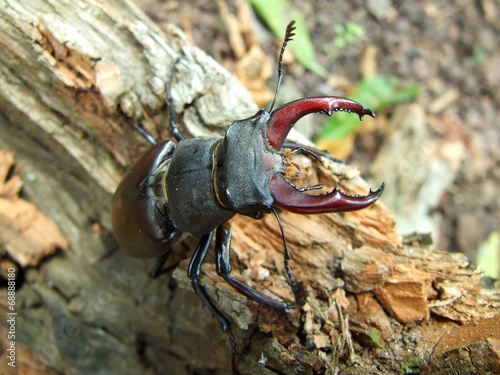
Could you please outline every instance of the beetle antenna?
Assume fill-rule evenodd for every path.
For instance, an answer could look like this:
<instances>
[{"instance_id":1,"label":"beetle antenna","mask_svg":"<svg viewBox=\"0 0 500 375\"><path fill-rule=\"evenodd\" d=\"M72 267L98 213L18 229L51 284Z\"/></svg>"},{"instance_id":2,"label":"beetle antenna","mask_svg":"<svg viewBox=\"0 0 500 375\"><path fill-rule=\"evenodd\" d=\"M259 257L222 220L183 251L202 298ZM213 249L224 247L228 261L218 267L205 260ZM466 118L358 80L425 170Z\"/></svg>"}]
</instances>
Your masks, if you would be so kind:
<instances>
[{"instance_id":1,"label":"beetle antenna","mask_svg":"<svg viewBox=\"0 0 500 375\"><path fill-rule=\"evenodd\" d=\"M278 94L282 79L283 79L282 64L283 55L287 45L289 41L293 40L292 37L295 36L294 30L296 29L295 25L295 20L292 20L288 25L286 29L285 37L283 42L279 58L278 69L278 81L275 93L274 98L270 107L269 112L271 112L274 106L277 99Z\"/></svg>"},{"instance_id":2,"label":"beetle antenna","mask_svg":"<svg viewBox=\"0 0 500 375\"><path fill-rule=\"evenodd\" d=\"M290 268L288 263L291 258L291 255L288 249L283 227L280 219L275 209L271 207L271 210L274 214L278 222L282 236L285 251L284 260L284 264L285 270L291 286L295 299L296 306L300 307L304 305L306 301L307 293L305 289L305 285L301 282L298 282L293 275Z\"/></svg>"}]
</instances>

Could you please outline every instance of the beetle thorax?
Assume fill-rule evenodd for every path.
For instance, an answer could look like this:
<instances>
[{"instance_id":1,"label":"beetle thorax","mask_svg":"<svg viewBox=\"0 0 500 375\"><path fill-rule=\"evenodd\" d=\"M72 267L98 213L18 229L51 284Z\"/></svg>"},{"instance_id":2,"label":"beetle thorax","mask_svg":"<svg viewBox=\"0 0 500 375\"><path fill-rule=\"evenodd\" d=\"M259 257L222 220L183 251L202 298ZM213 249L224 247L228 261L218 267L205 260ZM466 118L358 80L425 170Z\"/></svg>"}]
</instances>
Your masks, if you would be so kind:
<instances>
[{"instance_id":1,"label":"beetle thorax","mask_svg":"<svg viewBox=\"0 0 500 375\"><path fill-rule=\"evenodd\" d=\"M209 233L221 224L234 216L234 212L223 207L218 203L213 186L213 155L215 146L221 139L205 139L195 138L181 141L177 146L167 171L166 180L166 189L168 200L168 206L169 218L178 229L198 235Z\"/></svg>"},{"instance_id":2,"label":"beetle thorax","mask_svg":"<svg viewBox=\"0 0 500 375\"><path fill-rule=\"evenodd\" d=\"M261 218L264 214L269 212L274 201L268 187L270 178L276 173L283 173L286 168L283 162L283 155L270 147L265 136L265 126L270 117L268 110L262 109L254 116L248 119L234 122L228 129L224 138L217 146L214 155L214 186L217 197L222 206L235 212L256 218Z\"/></svg>"}]
</instances>

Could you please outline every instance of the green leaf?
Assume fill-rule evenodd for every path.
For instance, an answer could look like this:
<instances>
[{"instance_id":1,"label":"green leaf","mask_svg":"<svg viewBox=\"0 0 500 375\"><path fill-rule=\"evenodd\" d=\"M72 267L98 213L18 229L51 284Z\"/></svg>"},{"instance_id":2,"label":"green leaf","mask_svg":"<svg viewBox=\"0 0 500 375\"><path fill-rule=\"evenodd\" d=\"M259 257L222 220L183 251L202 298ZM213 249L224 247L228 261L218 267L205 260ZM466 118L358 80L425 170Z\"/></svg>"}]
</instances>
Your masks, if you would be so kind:
<instances>
[{"instance_id":1,"label":"green leaf","mask_svg":"<svg viewBox=\"0 0 500 375\"><path fill-rule=\"evenodd\" d=\"M271 1L265 0L250 0L250 2L253 7L262 20L266 23L276 36L280 31L283 36L287 25L290 20L285 16L286 10L288 7L288 0L275 0Z\"/></svg>"},{"instance_id":2,"label":"green leaf","mask_svg":"<svg viewBox=\"0 0 500 375\"><path fill-rule=\"evenodd\" d=\"M334 43L334 47L338 49L342 49L346 47L347 45L347 44L344 38L335 38Z\"/></svg>"},{"instance_id":3,"label":"green leaf","mask_svg":"<svg viewBox=\"0 0 500 375\"><path fill-rule=\"evenodd\" d=\"M295 26L296 26L295 35L289 45L290 48L298 62L303 65L306 69L313 71L322 77L326 77L327 72L317 61L313 45L305 21L300 12L291 6L287 0L250 0L251 4L260 17L277 37L284 38L286 27L293 18L296 21Z\"/></svg>"},{"instance_id":4,"label":"green leaf","mask_svg":"<svg viewBox=\"0 0 500 375\"><path fill-rule=\"evenodd\" d=\"M343 35L341 34L345 33L345 28L344 24L335 24L334 26L334 30L337 35Z\"/></svg>"},{"instance_id":5,"label":"green leaf","mask_svg":"<svg viewBox=\"0 0 500 375\"><path fill-rule=\"evenodd\" d=\"M381 342L381 338L379 332L374 330L368 330L367 333L370 338L375 345L379 348L383 348L383 346Z\"/></svg>"},{"instance_id":6,"label":"green leaf","mask_svg":"<svg viewBox=\"0 0 500 375\"><path fill-rule=\"evenodd\" d=\"M348 45L353 45L356 41L357 37L364 34L364 27L356 22L349 21L349 22L334 25L334 29L336 36L334 42L334 46L338 49L344 48Z\"/></svg>"},{"instance_id":7,"label":"green leaf","mask_svg":"<svg viewBox=\"0 0 500 375\"><path fill-rule=\"evenodd\" d=\"M348 33L349 34L355 37L358 36L360 36L364 34L364 27L356 22L348 21L345 26Z\"/></svg>"},{"instance_id":8,"label":"green leaf","mask_svg":"<svg viewBox=\"0 0 500 375\"><path fill-rule=\"evenodd\" d=\"M419 94L420 87L417 83L410 84L400 89L397 78L377 75L373 77L362 81L358 84L354 93L350 98L370 108L375 113L400 102L404 102L414 100ZM315 141L323 139L332 140L340 139L354 132L361 124L358 117L352 115L347 113L337 112L323 123L322 127Z\"/></svg>"},{"instance_id":9,"label":"green leaf","mask_svg":"<svg viewBox=\"0 0 500 375\"><path fill-rule=\"evenodd\" d=\"M480 245L476 262L480 267L484 274L495 279L499 278L500 274L500 231L492 231L488 236L485 242Z\"/></svg>"}]
</instances>

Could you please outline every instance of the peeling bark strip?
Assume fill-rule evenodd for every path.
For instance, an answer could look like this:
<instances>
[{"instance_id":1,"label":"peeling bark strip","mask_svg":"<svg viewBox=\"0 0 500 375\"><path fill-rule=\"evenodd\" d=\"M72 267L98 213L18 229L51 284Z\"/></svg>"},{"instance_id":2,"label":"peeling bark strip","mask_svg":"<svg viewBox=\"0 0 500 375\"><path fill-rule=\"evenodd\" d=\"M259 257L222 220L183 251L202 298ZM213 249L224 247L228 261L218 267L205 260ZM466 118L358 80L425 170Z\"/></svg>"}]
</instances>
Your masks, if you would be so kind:
<instances>
[{"instance_id":1,"label":"peeling bark strip","mask_svg":"<svg viewBox=\"0 0 500 375\"><path fill-rule=\"evenodd\" d=\"M124 114L135 118L156 136L160 136L151 118L155 116L162 136L167 134L163 103L165 82L172 59L182 54L189 63L175 74L173 90L175 111L185 129L194 136L219 133L233 121L255 113L256 108L243 88L209 57L188 42L175 26L162 31L131 3L115 0L70 2L35 0L29 2L11 1L0 8L0 147L15 151L17 159L26 162L20 173L24 183L23 196L58 224L70 244L66 252L58 252L34 268L26 268L16 295L18 311L17 352L19 366L37 368L44 363L60 373L94 374L98 373L145 374L229 373L230 363L228 339L189 287L186 275L187 260L154 281L146 275L156 261L132 259L120 251L110 231L109 203L123 170L147 149L145 141L134 132ZM388 369L405 362L408 352L428 353L449 327L496 315L499 304L498 293L480 289L479 274L463 256L401 245L390 213L379 203L370 209L343 214L301 216L283 212L281 217L293 257L291 264L296 277L306 283L310 295L304 309L281 314L245 300L217 277L212 262L204 264L202 280L217 303L235 323L239 366L241 373L306 373L330 371L350 365ZM279 229L271 216L259 221L237 216L233 228L233 274L262 291L284 298L292 298L283 270L283 253ZM367 193L368 187L351 167L325 161L324 165L314 164L302 171L308 186L320 181L330 190L338 183L349 193ZM189 258L197 240L188 238L175 249L171 262ZM0 310L6 314L6 289L0 289ZM6 323L2 319L0 337L1 347L6 347ZM377 347L394 357L381 361ZM347 314L340 320L336 304Z\"/></svg>"}]
</instances>

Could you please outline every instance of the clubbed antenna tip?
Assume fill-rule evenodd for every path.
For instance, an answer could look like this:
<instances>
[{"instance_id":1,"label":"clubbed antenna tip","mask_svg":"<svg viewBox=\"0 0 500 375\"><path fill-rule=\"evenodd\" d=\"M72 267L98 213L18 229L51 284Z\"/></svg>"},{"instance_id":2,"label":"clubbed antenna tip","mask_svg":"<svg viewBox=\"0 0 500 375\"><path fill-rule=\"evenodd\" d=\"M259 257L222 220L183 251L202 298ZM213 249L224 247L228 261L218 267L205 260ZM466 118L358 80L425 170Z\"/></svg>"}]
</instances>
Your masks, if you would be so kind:
<instances>
[{"instance_id":1,"label":"clubbed antenna tip","mask_svg":"<svg viewBox=\"0 0 500 375\"><path fill-rule=\"evenodd\" d=\"M282 46L279 58L278 69L278 82L273 101L270 107L269 112L271 112L275 104L278 94L281 82L283 78L282 67L283 54L289 41L293 40L293 36L295 36L294 30L296 29L295 24L295 20L292 20L288 25L286 29L285 36Z\"/></svg>"}]
</instances>

